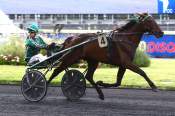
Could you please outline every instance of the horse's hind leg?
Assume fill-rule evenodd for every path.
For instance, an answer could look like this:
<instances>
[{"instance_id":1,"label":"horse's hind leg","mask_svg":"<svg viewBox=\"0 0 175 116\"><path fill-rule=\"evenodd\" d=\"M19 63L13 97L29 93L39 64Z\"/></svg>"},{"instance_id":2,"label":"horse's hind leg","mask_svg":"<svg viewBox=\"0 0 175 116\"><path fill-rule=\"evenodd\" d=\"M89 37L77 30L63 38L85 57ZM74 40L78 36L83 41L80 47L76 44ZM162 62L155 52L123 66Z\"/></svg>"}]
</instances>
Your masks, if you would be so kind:
<instances>
[{"instance_id":1,"label":"horse's hind leg","mask_svg":"<svg viewBox=\"0 0 175 116\"><path fill-rule=\"evenodd\" d=\"M117 79L116 83L111 84L105 83L102 82L104 81L98 81L97 84L104 87L117 87L121 85L121 82L124 74L126 70L127 69L120 66L117 74Z\"/></svg>"},{"instance_id":2,"label":"horse's hind leg","mask_svg":"<svg viewBox=\"0 0 175 116\"><path fill-rule=\"evenodd\" d=\"M94 81L93 79L93 75L98 65L98 62L94 61L87 61L88 65L88 69L86 74L85 77L90 83L94 88L95 86L95 90L96 88L98 95L99 93L99 98L103 100L104 100L104 95L102 91Z\"/></svg>"},{"instance_id":3,"label":"horse's hind leg","mask_svg":"<svg viewBox=\"0 0 175 116\"><path fill-rule=\"evenodd\" d=\"M58 68L54 69L53 73L52 74L47 82L49 84L53 79L55 77L61 72L64 70L68 69L66 68L70 66L80 59L81 55L80 51L81 52L82 51L77 50L77 51L72 52L66 55L62 58L63 60L61 62L60 66Z\"/></svg>"},{"instance_id":4,"label":"horse's hind leg","mask_svg":"<svg viewBox=\"0 0 175 116\"><path fill-rule=\"evenodd\" d=\"M157 87L155 85L149 78L144 71L137 66L131 63L130 63L126 65L126 68L129 69L134 72L139 74L140 75L144 77L144 78L148 83L152 89L152 90L156 92L157 91Z\"/></svg>"},{"instance_id":5,"label":"horse's hind leg","mask_svg":"<svg viewBox=\"0 0 175 116\"><path fill-rule=\"evenodd\" d=\"M120 66L119 69L117 76L117 81L115 85L115 87L116 87L120 86L123 78L124 73L126 72L126 68L124 68Z\"/></svg>"}]
</instances>

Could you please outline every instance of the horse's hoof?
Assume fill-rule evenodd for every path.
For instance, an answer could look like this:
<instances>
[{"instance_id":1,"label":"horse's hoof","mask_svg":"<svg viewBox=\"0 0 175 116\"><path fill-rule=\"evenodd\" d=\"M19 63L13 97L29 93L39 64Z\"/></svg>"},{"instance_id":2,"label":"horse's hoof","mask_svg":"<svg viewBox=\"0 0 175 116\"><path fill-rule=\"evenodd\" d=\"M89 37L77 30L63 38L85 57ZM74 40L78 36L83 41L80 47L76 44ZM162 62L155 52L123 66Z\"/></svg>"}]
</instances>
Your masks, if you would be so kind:
<instances>
[{"instance_id":1,"label":"horse's hoof","mask_svg":"<svg viewBox=\"0 0 175 116\"><path fill-rule=\"evenodd\" d=\"M97 81L96 84L100 86L103 86L103 81Z\"/></svg>"},{"instance_id":2,"label":"horse's hoof","mask_svg":"<svg viewBox=\"0 0 175 116\"><path fill-rule=\"evenodd\" d=\"M154 92L158 92L159 90L156 88L152 88L153 93Z\"/></svg>"},{"instance_id":3,"label":"horse's hoof","mask_svg":"<svg viewBox=\"0 0 175 116\"><path fill-rule=\"evenodd\" d=\"M102 100L104 100L104 95L100 95L99 98Z\"/></svg>"},{"instance_id":4,"label":"horse's hoof","mask_svg":"<svg viewBox=\"0 0 175 116\"><path fill-rule=\"evenodd\" d=\"M115 84L114 87L119 87L120 85L119 84Z\"/></svg>"}]
</instances>

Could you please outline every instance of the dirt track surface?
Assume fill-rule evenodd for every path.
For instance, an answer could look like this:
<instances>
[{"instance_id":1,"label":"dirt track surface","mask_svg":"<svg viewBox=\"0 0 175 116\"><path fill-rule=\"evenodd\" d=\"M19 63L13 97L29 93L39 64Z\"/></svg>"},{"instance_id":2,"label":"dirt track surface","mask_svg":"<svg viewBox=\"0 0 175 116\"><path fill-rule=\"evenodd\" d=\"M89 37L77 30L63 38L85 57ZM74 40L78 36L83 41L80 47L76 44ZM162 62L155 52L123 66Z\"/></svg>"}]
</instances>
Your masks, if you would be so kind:
<instances>
[{"instance_id":1,"label":"dirt track surface","mask_svg":"<svg viewBox=\"0 0 175 116\"><path fill-rule=\"evenodd\" d=\"M106 99L103 101L99 99L95 90L91 88L87 88L86 94L81 100L74 102L67 101L65 97L63 96L61 91L59 87L50 87L46 96L45 99L37 103L32 103L25 100L20 91L20 86L12 86L0 85L0 116L175 116L175 91L160 91L155 93L150 90L146 90L124 89L103 89L104 94Z\"/></svg>"}]
</instances>

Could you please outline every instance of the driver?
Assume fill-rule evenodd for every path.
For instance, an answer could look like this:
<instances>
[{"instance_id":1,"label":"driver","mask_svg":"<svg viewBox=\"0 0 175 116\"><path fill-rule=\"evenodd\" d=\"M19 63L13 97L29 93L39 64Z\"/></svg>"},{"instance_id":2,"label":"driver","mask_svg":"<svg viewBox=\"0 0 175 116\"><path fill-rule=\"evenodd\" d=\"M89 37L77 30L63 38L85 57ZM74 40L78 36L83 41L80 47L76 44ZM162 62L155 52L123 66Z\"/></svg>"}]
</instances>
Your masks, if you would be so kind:
<instances>
[{"instance_id":1,"label":"driver","mask_svg":"<svg viewBox=\"0 0 175 116\"><path fill-rule=\"evenodd\" d=\"M44 60L48 57L41 55L43 54L38 54L40 53L40 49L43 49L47 47L47 45L40 36L37 35L38 31L39 31L39 27L37 23L32 23L32 25L31 23L27 29L29 34L25 41L26 52L25 56L25 60L28 64L32 64L37 62L40 61Z\"/></svg>"}]
</instances>

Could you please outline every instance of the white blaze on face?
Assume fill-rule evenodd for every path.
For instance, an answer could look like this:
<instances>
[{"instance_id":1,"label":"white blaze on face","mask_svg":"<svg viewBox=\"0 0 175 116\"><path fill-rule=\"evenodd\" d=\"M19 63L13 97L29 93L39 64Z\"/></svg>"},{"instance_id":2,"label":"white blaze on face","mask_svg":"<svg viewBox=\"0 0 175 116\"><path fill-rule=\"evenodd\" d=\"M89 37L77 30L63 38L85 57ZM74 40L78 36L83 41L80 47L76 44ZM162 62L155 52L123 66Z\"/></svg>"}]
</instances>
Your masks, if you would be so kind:
<instances>
[{"instance_id":1,"label":"white blaze on face","mask_svg":"<svg viewBox=\"0 0 175 116\"><path fill-rule=\"evenodd\" d=\"M169 0L161 0L159 1L163 2L163 13L166 13L167 8L168 10Z\"/></svg>"}]
</instances>

